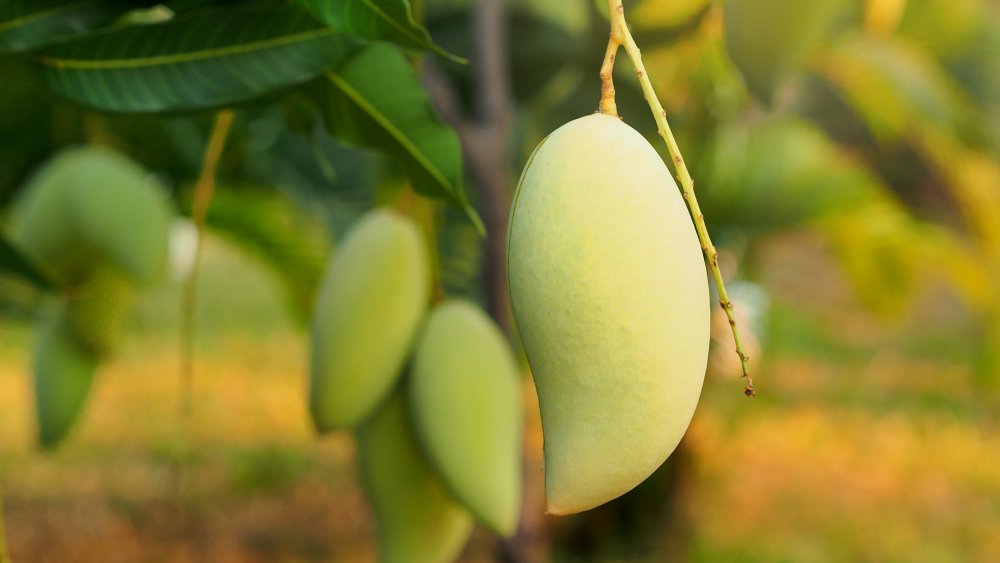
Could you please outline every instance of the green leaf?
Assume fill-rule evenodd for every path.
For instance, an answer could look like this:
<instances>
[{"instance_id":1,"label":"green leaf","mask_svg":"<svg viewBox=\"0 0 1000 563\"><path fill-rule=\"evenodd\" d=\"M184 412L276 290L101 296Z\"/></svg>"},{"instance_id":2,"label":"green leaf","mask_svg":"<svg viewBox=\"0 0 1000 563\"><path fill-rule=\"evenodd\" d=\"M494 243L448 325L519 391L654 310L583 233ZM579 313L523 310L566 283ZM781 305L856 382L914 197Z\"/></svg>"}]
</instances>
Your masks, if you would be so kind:
<instances>
[{"instance_id":1,"label":"green leaf","mask_svg":"<svg viewBox=\"0 0 1000 563\"><path fill-rule=\"evenodd\" d=\"M187 16L156 24L118 27L47 47L41 51L39 60L50 88L57 93L84 105L115 112L155 112L192 110L234 103L306 81L338 62L357 46L356 40L315 22L306 12L294 6L201 9Z\"/></svg>"},{"instance_id":2,"label":"green leaf","mask_svg":"<svg viewBox=\"0 0 1000 563\"><path fill-rule=\"evenodd\" d=\"M387 44L376 44L366 48L350 58L340 67L325 74L332 85L329 98L328 126L333 134L342 141L379 150L402 164L418 192L431 197L448 200L464 209L478 229L483 232L482 221L467 201L462 185L462 154L459 139L453 130L438 119L412 67L399 51Z\"/></svg>"},{"instance_id":3,"label":"green leaf","mask_svg":"<svg viewBox=\"0 0 1000 563\"><path fill-rule=\"evenodd\" d=\"M23 51L41 46L63 37L79 34L110 21L116 16L137 7L142 7L142 3L119 0L8 0L0 3L0 50Z\"/></svg>"},{"instance_id":4,"label":"green leaf","mask_svg":"<svg viewBox=\"0 0 1000 563\"><path fill-rule=\"evenodd\" d=\"M430 50L455 61L465 63L464 59L451 55L433 43L427 30L414 19L409 0L298 0L302 4L321 21L337 30L370 39L390 41L406 49Z\"/></svg>"},{"instance_id":5,"label":"green leaf","mask_svg":"<svg viewBox=\"0 0 1000 563\"><path fill-rule=\"evenodd\" d=\"M17 276L29 282L42 289L51 289L54 285L16 248L2 235L0 235L0 273L9 273Z\"/></svg>"},{"instance_id":6,"label":"green leaf","mask_svg":"<svg viewBox=\"0 0 1000 563\"><path fill-rule=\"evenodd\" d=\"M966 131L974 134L983 125L971 110L974 106L962 90L933 59L911 45L894 39L878 39L857 35L846 37L830 49L817 63L819 72L840 91L844 99L865 121L874 137L884 142L895 141L931 125L960 135Z\"/></svg>"}]
</instances>

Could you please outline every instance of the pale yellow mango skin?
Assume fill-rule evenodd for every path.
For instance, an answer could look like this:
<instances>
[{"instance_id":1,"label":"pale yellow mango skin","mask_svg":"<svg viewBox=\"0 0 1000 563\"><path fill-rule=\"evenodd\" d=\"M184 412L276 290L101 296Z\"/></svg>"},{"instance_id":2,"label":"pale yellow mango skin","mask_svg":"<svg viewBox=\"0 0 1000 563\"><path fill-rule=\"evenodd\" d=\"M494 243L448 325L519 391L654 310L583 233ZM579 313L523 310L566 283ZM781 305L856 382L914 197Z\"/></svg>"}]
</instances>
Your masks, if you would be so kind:
<instances>
[{"instance_id":1,"label":"pale yellow mango skin","mask_svg":"<svg viewBox=\"0 0 1000 563\"><path fill-rule=\"evenodd\" d=\"M412 430L408 404L401 392L395 394L359 427L357 434L359 466L364 487L377 527L379 561L383 563L449 563L457 557L472 531L472 517L448 493L419 448Z\"/></svg>"},{"instance_id":2,"label":"pale yellow mango skin","mask_svg":"<svg viewBox=\"0 0 1000 563\"><path fill-rule=\"evenodd\" d=\"M429 458L454 496L482 522L501 535L511 535L518 525L521 494L521 450L522 412L520 397L520 378L513 354L501 330L482 310L470 302L456 299L440 303L430 313L418 340L408 390L417 435Z\"/></svg>"},{"instance_id":3,"label":"pale yellow mango skin","mask_svg":"<svg viewBox=\"0 0 1000 563\"><path fill-rule=\"evenodd\" d=\"M566 515L592 508L626 493L650 475L676 447L688 427L701 392L707 362L710 310L706 271L696 233L676 185L659 155L639 133L614 117L596 113L573 121L557 129L537 148L523 173L512 208L508 233L508 275L512 306L537 387L543 426L547 512Z\"/></svg>"},{"instance_id":4,"label":"pale yellow mango skin","mask_svg":"<svg viewBox=\"0 0 1000 563\"><path fill-rule=\"evenodd\" d=\"M429 296L429 268L426 248L418 228L411 220L389 210L376 210L367 214L352 228L335 254L322 282L317 298L312 326L312 348L310 410L314 424L319 432L356 426L388 396L401 375L427 307Z\"/></svg>"}]
</instances>

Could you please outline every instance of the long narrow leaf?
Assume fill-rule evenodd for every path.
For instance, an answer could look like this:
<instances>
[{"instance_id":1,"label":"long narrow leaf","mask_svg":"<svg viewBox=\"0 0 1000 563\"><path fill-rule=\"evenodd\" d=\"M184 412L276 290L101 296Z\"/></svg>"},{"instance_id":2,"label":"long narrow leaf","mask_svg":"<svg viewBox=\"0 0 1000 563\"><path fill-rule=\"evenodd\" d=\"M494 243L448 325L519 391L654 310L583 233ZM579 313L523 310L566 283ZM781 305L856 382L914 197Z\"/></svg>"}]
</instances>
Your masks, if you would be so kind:
<instances>
[{"instance_id":1,"label":"long narrow leaf","mask_svg":"<svg viewBox=\"0 0 1000 563\"><path fill-rule=\"evenodd\" d=\"M295 5L281 6L206 9L159 24L124 26L47 47L41 53L39 61L44 67L47 82L54 91L81 104L115 112L153 112L193 110L238 102L308 80L338 62L357 46L356 40L316 22Z\"/></svg>"},{"instance_id":2,"label":"long narrow leaf","mask_svg":"<svg viewBox=\"0 0 1000 563\"><path fill-rule=\"evenodd\" d=\"M407 49L430 50L459 62L465 62L461 58L451 55L433 43L426 29L414 20L410 0L298 0L321 21L338 30L365 38L389 41Z\"/></svg>"},{"instance_id":3,"label":"long narrow leaf","mask_svg":"<svg viewBox=\"0 0 1000 563\"><path fill-rule=\"evenodd\" d=\"M17 249L2 235L0 235L0 274L7 273L15 275L25 280L42 289L50 289L53 287L51 282Z\"/></svg>"},{"instance_id":4,"label":"long narrow leaf","mask_svg":"<svg viewBox=\"0 0 1000 563\"><path fill-rule=\"evenodd\" d=\"M387 44L375 44L352 56L340 67L325 73L331 84L328 124L332 133L343 141L379 150L395 159L405 167L416 189L425 195L445 199L465 209L478 230L483 231L481 221L467 201L462 185L462 155L460 143L454 131L438 119L431 107L429 100L412 67L399 51Z\"/></svg>"},{"instance_id":5,"label":"long narrow leaf","mask_svg":"<svg viewBox=\"0 0 1000 563\"><path fill-rule=\"evenodd\" d=\"M21 51L41 46L63 37L79 34L106 23L118 15L132 9L143 7L143 3L123 0L5 0L0 3L0 50Z\"/></svg>"}]
</instances>

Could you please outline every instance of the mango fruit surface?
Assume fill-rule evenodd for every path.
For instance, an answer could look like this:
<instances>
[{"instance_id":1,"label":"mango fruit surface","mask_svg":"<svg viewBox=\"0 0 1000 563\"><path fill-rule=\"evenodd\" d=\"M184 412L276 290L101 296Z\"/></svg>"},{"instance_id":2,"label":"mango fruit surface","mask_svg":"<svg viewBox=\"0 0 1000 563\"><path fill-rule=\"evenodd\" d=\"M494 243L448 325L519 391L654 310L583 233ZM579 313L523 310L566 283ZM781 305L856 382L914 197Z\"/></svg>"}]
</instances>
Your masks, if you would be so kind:
<instances>
[{"instance_id":1,"label":"mango fruit surface","mask_svg":"<svg viewBox=\"0 0 1000 563\"><path fill-rule=\"evenodd\" d=\"M419 448L412 430L408 405L401 392L396 394L359 427L357 434L359 463L363 485L377 525L379 561L386 563L449 563L457 557L472 531L472 517L451 498Z\"/></svg>"},{"instance_id":2,"label":"mango fruit surface","mask_svg":"<svg viewBox=\"0 0 1000 563\"><path fill-rule=\"evenodd\" d=\"M412 221L391 211L371 211L353 227L334 256L319 289L312 326L310 410L314 424L320 432L354 426L371 413L381 401L387 398L402 372L426 309L429 296L429 270L427 252L419 230Z\"/></svg>"},{"instance_id":3,"label":"mango fruit surface","mask_svg":"<svg viewBox=\"0 0 1000 563\"><path fill-rule=\"evenodd\" d=\"M64 285L73 286L83 282L95 267L111 267L119 269L137 286L148 286L164 273L167 261L167 242L170 213L165 197L155 185L146 171L123 155L103 147L86 147L65 150L44 165L24 189L24 194L14 210L12 237L32 260Z\"/></svg>"},{"instance_id":4,"label":"mango fruit surface","mask_svg":"<svg viewBox=\"0 0 1000 563\"><path fill-rule=\"evenodd\" d=\"M519 375L514 357L502 332L477 306L465 301L453 300L437 305L431 312L418 340L409 385L409 394L417 436L432 463L453 495L481 521L498 533L509 536L517 528L521 495L521 440L522 418Z\"/></svg>"},{"instance_id":5,"label":"mango fruit surface","mask_svg":"<svg viewBox=\"0 0 1000 563\"><path fill-rule=\"evenodd\" d=\"M568 514L586 510L620 496L648 477L674 450L689 425L702 388L707 361L710 311L706 272L698 239L677 187L659 155L640 134L615 117L595 113L561 126L537 147L523 173L514 198L508 232L508 281L513 310L538 391L544 436L544 465L548 513Z\"/></svg>"},{"instance_id":6,"label":"mango fruit surface","mask_svg":"<svg viewBox=\"0 0 1000 563\"><path fill-rule=\"evenodd\" d=\"M103 268L92 273L69 297L66 306L66 314L68 322L78 341L100 357L108 356L117 347L123 336L127 316L135 299L135 292L128 279L117 270L108 268Z\"/></svg>"},{"instance_id":7,"label":"mango fruit surface","mask_svg":"<svg viewBox=\"0 0 1000 563\"><path fill-rule=\"evenodd\" d=\"M96 368L99 362L98 357L77 339L69 323L64 306L60 305L42 319L34 354L34 383L39 445L47 448L54 447L64 439L81 414L90 390Z\"/></svg>"}]
</instances>

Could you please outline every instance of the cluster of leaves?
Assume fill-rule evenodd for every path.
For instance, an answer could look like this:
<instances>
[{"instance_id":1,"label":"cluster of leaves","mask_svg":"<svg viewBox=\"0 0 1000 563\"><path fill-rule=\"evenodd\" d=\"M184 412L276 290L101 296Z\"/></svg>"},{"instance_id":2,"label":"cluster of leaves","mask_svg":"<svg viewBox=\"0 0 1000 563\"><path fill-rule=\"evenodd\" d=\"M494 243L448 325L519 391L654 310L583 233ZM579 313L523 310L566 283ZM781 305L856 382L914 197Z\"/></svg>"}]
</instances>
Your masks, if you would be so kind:
<instances>
[{"instance_id":1,"label":"cluster of leaves","mask_svg":"<svg viewBox=\"0 0 1000 563\"><path fill-rule=\"evenodd\" d=\"M301 200L336 200L339 205L319 206L330 211L334 232L370 204L365 190L371 182L371 159L344 146L372 149L389 157L418 193L453 204L478 221L463 192L461 148L456 134L438 119L418 78L410 55L427 50L458 62L462 60L441 50L415 20L408 0L320 0L235 2L222 0L179 0L161 3L123 0L16 0L0 5L0 66L6 81L0 96L0 129L9 140L17 134L22 142L0 145L0 205L5 205L39 162L62 146L82 142L106 143L129 153L160 173L175 187L193 179L199 166L209 112L232 106L240 110L221 183L224 190L235 191L249 206L227 204L209 217L209 222L259 253L283 273L298 299L316 281L316 265L294 249L297 244L315 248L315 243L277 226L298 223L274 218L275 205L255 204L276 186ZM44 283L10 244L0 238L0 267L36 283ZM186 195L177 189L176 198L183 203Z\"/></svg>"}]
</instances>

